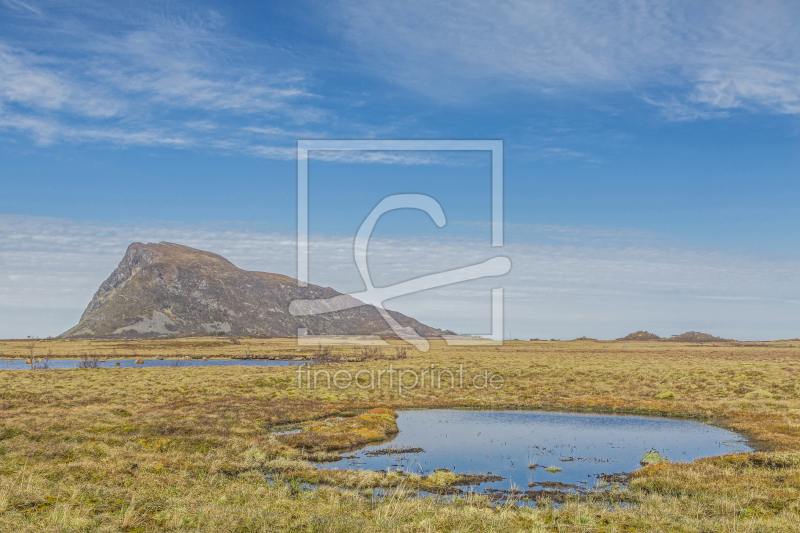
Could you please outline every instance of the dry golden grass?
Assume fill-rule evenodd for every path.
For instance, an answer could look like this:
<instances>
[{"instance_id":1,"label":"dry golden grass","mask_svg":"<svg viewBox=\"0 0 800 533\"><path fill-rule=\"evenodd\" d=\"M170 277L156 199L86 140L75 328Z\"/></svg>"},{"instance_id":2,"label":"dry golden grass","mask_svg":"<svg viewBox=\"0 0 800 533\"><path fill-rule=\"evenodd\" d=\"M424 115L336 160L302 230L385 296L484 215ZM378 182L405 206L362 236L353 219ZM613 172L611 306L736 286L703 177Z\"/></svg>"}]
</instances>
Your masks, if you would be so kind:
<instances>
[{"instance_id":1,"label":"dry golden grass","mask_svg":"<svg viewBox=\"0 0 800 533\"><path fill-rule=\"evenodd\" d=\"M78 358L84 354L113 358L152 358L160 356L170 358L190 357L199 359L203 357L214 358L265 358L288 359L309 357L317 351L316 347L297 347L296 341L284 339L236 338L208 336L198 337L142 341L130 340L49 339L35 341L35 355L40 358L49 353L55 358L73 357ZM31 340L4 340L0 346L0 359L28 358Z\"/></svg>"},{"instance_id":2,"label":"dry golden grass","mask_svg":"<svg viewBox=\"0 0 800 533\"><path fill-rule=\"evenodd\" d=\"M279 435L278 439L283 443L293 448L312 451L327 451L351 449L371 443L385 441L391 436L398 433L398 427L395 421L398 416L396 412L383 408L375 408L353 417L335 417L305 422L300 426L300 432L283 435Z\"/></svg>"},{"instance_id":3,"label":"dry golden grass","mask_svg":"<svg viewBox=\"0 0 800 533\"><path fill-rule=\"evenodd\" d=\"M573 342L512 342L500 347L448 347L436 341L426 355L411 350L406 360L314 365L314 369L380 370L392 363L396 369L463 368L470 376L486 371L501 373L506 383L501 389L415 388L400 394L396 388L338 390L298 388L296 367L119 368L0 372L0 531L577 531L800 531L800 343L691 345L670 343L577 341ZM640 470L625 493L570 498L557 508L543 503L535 509L490 505L484 496L458 498L451 504L407 496L408 492L446 481L446 473L427 481L410 475L339 471L321 474L308 461L328 449L304 451L268 432L276 425L314 421L308 427L319 427L326 418L356 415L373 408L434 407L548 409L653 414L704 419L745 434L761 452L705 459L688 464L657 465ZM297 350L291 339L240 339L241 343L206 338L157 341L41 341L35 355L78 356L85 352L110 357L235 357L249 354L282 358L312 357L314 349ZM0 359L26 356L24 342L2 341ZM397 489L397 496L373 503L372 488ZM304 490L304 480L344 487ZM343 356L354 352L348 348L335 348Z\"/></svg>"}]
</instances>

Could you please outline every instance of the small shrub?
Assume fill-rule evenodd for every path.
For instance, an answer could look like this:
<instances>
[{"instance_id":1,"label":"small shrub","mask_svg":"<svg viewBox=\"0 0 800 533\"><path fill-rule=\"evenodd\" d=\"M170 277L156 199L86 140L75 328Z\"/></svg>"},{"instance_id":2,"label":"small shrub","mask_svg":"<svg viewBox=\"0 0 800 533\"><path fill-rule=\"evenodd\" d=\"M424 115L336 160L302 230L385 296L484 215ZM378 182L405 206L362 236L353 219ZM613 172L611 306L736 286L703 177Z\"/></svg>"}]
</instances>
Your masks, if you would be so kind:
<instances>
[{"instance_id":1,"label":"small shrub","mask_svg":"<svg viewBox=\"0 0 800 533\"><path fill-rule=\"evenodd\" d=\"M354 354L355 358L361 358L362 360L375 359L382 357L383 353L381 348L377 346L362 346L354 348Z\"/></svg>"},{"instance_id":2,"label":"small shrub","mask_svg":"<svg viewBox=\"0 0 800 533\"><path fill-rule=\"evenodd\" d=\"M334 360L334 357L332 349L330 346L322 346L320 343L313 356L313 358L317 361L325 362Z\"/></svg>"},{"instance_id":3,"label":"small shrub","mask_svg":"<svg viewBox=\"0 0 800 533\"><path fill-rule=\"evenodd\" d=\"M99 368L100 364L100 356L94 355L83 354L82 358L77 362L77 368L86 369L95 368Z\"/></svg>"}]
</instances>

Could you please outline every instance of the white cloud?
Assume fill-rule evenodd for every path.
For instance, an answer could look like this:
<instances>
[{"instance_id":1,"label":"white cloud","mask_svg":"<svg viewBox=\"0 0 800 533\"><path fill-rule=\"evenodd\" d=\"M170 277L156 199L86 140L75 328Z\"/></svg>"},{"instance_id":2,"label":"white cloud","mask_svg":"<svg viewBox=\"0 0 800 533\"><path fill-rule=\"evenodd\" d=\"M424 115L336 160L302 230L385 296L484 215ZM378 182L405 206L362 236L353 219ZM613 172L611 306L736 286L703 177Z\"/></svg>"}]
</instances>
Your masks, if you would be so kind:
<instances>
[{"instance_id":1,"label":"white cloud","mask_svg":"<svg viewBox=\"0 0 800 533\"><path fill-rule=\"evenodd\" d=\"M40 9L28 3L23 2L20 0L3 0L3 3L13 9L27 11L34 14L41 16L42 14Z\"/></svg>"},{"instance_id":2,"label":"white cloud","mask_svg":"<svg viewBox=\"0 0 800 533\"><path fill-rule=\"evenodd\" d=\"M577 87L611 91L636 91L669 88L682 107L697 106L695 113L669 104L664 111L673 119L715 118L713 111L745 107L796 115L800 108L800 4L791 0L694 2L682 0L604 0L588 3L577 0L492 0L465 2L450 0L412 0L402 3L342 1L331 10L360 54L394 80L444 98L473 96L476 88L483 96L510 86L529 91L551 93Z\"/></svg>"},{"instance_id":3,"label":"white cloud","mask_svg":"<svg viewBox=\"0 0 800 533\"><path fill-rule=\"evenodd\" d=\"M696 90L690 97L695 102L706 105L711 108L729 109L747 106L760 105L785 114L800 114L800 68L796 64L793 68L752 65L723 70L719 69L709 69L698 76Z\"/></svg>"},{"instance_id":4,"label":"white cloud","mask_svg":"<svg viewBox=\"0 0 800 533\"><path fill-rule=\"evenodd\" d=\"M73 16L56 15L46 7L34 23L27 17L9 17L25 31L9 31L0 40L0 129L24 133L40 145L60 143L100 143L127 146L162 146L213 150L288 161L296 158L295 143L298 138L321 139L335 134L329 129L334 123L340 138L374 138L378 132L355 122L339 120L332 111L324 107L326 99L309 90L308 71L298 68L291 51L271 48L268 44L246 41L217 14L177 4L164 14L117 7L85 5L68 12ZM319 153L319 159L409 164L439 161L440 157L382 152L336 153Z\"/></svg>"},{"instance_id":5,"label":"white cloud","mask_svg":"<svg viewBox=\"0 0 800 533\"><path fill-rule=\"evenodd\" d=\"M262 70L246 65L231 65L226 54L235 47L236 38L222 29L210 30L202 27L165 23L156 30L140 30L128 32L121 37L102 35L83 45L91 48L93 59L97 60L86 73L111 83L117 89L127 94L139 94L152 103L160 103L172 107L252 113L283 109L290 112L288 102L311 96L303 87L304 79L298 73L284 72L268 75Z\"/></svg>"},{"instance_id":6,"label":"white cloud","mask_svg":"<svg viewBox=\"0 0 800 533\"><path fill-rule=\"evenodd\" d=\"M0 97L4 102L19 104L29 107L47 110L64 110L90 117L108 117L118 113L120 105L108 96L100 96L95 92L72 82L59 71L58 62L53 58L43 58L27 52L0 44Z\"/></svg>"},{"instance_id":7,"label":"white cloud","mask_svg":"<svg viewBox=\"0 0 800 533\"><path fill-rule=\"evenodd\" d=\"M690 121L700 119L706 119L719 118L729 115L728 111L714 110L709 109L708 106L698 106L697 103L705 104L700 97L695 96L692 103L688 103L678 100L674 95L665 99L657 100L647 96L641 97L644 101L659 108L663 116L670 121Z\"/></svg>"},{"instance_id":8,"label":"white cloud","mask_svg":"<svg viewBox=\"0 0 800 533\"><path fill-rule=\"evenodd\" d=\"M166 12L162 14L120 11L121 7L85 5L67 12L42 9L34 22L18 10L24 5L17 1L5 3L18 13L5 10L7 31L0 41L0 129L22 131L43 145L58 142L95 142L128 145L152 145L212 147L225 144L232 150L274 157L269 149L249 150L254 141L241 127L242 122L268 128L273 124L300 125L321 120L327 112L315 105L321 98L308 92L304 74L291 67L276 68L269 63L278 59L289 64L288 54L239 39L217 14L207 11ZM286 132L276 141L275 153L293 134Z\"/></svg>"},{"instance_id":9,"label":"white cloud","mask_svg":"<svg viewBox=\"0 0 800 533\"><path fill-rule=\"evenodd\" d=\"M140 129L133 129L115 126L110 127L92 126L76 127L48 118L41 118L19 113L0 113L0 127L11 128L25 132L29 135L40 145L49 145L60 140L68 140L73 143L84 142L104 142L121 145L157 146L168 146L179 148L199 145L202 141L176 131L166 131L161 128L155 127Z\"/></svg>"},{"instance_id":10,"label":"white cloud","mask_svg":"<svg viewBox=\"0 0 800 533\"><path fill-rule=\"evenodd\" d=\"M395 3L342 1L328 10L370 72L383 72L394 81L450 101L512 90L565 95L627 90L657 107L668 120L693 120L723 117L737 109L790 114L800 113L800 38L795 28L800 24L800 4L786 0L689 2L685 1L610 0L588 3L572 0L455 2L447 0ZM312 91L315 60L301 61L289 50L243 39L219 13L177 3L164 10L86 3L67 11L51 9L51 4L5 0L0 6L0 129L24 133L43 145L62 142L206 148L279 159L292 159L290 145L296 138L369 137L398 134L420 125L400 116L378 130L336 117L334 103ZM546 144L531 157L597 159L584 151ZM409 156L361 155L358 160L409 163Z\"/></svg>"},{"instance_id":11,"label":"white cloud","mask_svg":"<svg viewBox=\"0 0 800 533\"><path fill-rule=\"evenodd\" d=\"M402 238L375 238L370 247L370 270L375 286L390 285L422 275L471 265L499 254L510 257L514 266L509 276L465 283L390 300L386 305L435 326L470 333L488 333L490 288L505 286L506 332L516 337L574 338L583 335L605 338L620 336L638 329L650 329L664 336L694 329L734 338L766 339L797 337L800 314L800 262L793 260L766 260L731 254L691 251L648 234L600 228L542 227L518 228L508 227L508 244L500 250L470 239ZM130 242L175 242L221 254L241 268L296 276L294 234L264 233L241 227L200 227L177 225L153 227L105 226L68 220L0 215L0 314L35 317L26 323L0 321L0 337L57 334L73 324L63 324L68 315L75 323L101 282L113 271ZM351 237L311 235L310 281L347 293L364 289L353 260ZM524 229L527 244L515 241ZM31 309L48 310L37 315Z\"/></svg>"}]
</instances>

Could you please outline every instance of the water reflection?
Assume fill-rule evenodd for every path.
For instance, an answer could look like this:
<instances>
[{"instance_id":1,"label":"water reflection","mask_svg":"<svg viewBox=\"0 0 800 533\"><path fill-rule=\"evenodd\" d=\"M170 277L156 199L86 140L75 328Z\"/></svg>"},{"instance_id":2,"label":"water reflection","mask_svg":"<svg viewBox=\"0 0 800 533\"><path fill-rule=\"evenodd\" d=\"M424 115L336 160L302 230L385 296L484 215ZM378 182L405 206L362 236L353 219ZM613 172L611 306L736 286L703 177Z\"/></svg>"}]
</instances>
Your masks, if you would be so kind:
<instances>
[{"instance_id":1,"label":"water reflection","mask_svg":"<svg viewBox=\"0 0 800 533\"><path fill-rule=\"evenodd\" d=\"M673 462L688 462L700 457L751 451L741 436L726 430L698 422L637 416L603 415L521 411L410 410L398 412L399 435L389 443L366 447L350 454L338 462L318 464L320 468L353 468L375 470L397 470L426 475L438 468L446 468L457 473L500 475L504 480L483 484L475 491L548 488L563 490L604 486L601 475L636 470L645 452L654 449Z\"/></svg>"}]
</instances>

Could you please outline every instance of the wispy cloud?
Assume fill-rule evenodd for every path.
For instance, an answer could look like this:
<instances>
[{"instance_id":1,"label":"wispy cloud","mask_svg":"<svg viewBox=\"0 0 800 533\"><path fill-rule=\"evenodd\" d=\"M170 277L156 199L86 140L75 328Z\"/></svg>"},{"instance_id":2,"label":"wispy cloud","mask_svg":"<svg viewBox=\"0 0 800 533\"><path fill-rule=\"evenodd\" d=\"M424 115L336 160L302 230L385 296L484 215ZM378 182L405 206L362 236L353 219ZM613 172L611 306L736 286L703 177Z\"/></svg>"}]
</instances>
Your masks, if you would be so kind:
<instances>
[{"instance_id":1,"label":"wispy cloud","mask_svg":"<svg viewBox=\"0 0 800 533\"><path fill-rule=\"evenodd\" d=\"M38 15L43 15L40 9L28 3L23 2L20 0L3 0L3 4L13 9L26 11Z\"/></svg>"},{"instance_id":2,"label":"wispy cloud","mask_svg":"<svg viewBox=\"0 0 800 533\"><path fill-rule=\"evenodd\" d=\"M89 117L108 117L117 114L122 106L112 98L97 91L72 82L62 73L58 72L58 62L53 58L44 57L22 50L0 44L0 94L5 103L18 105L25 108L53 111L64 111Z\"/></svg>"},{"instance_id":3,"label":"wispy cloud","mask_svg":"<svg viewBox=\"0 0 800 533\"><path fill-rule=\"evenodd\" d=\"M660 109L663 116L668 120L677 122L701 119L706 119L721 118L730 114L727 110L714 109L707 105L696 105L704 103L699 100L696 97L692 103L687 103L679 100L673 95L663 99L655 99L646 95L641 98L646 102Z\"/></svg>"},{"instance_id":4,"label":"wispy cloud","mask_svg":"<svg viewBox=\"0 0 800 533\"><path fill-rule=\"evenodd\" d=\"M800 114L800 65L784 64L786 65L747 65L724 70L716 68L709 69L698 75L695 90L690 96L690 100L717 109L732 109L742 107L764 107L785 114Z\"/></svg>"},{"instance_id":5,"label":"wispy cloud","mask_svg":"<svg viewBox=\"0 0 800 533\"><path fill-rule=\"evenodd\" d=\"M266 45L243 41L212 11L189 10L139 16L115 6L86 4L72 11L55 13L47 7L39 9L15 0L5 2L4 38L0 38L0 129L22 131L43 145L59 142L101 142L124 145L153 145L211 147L227 142L238 150L270 157L291 140L292 132L281 129L289 125L302 125L317 122L329 112L317 106L320 98L308 91L306 74L290 67L286 52L272 50ZM251 147L260 143L241 126L273 130L274 151Z\"/></svg>"},{"instance_id":6,"label":"wispy cloud","mask_svg":"<svg viewBox=\"0 0 800 533\"><path fill-rule=\"evenodd\" d=\"M378 130L353 120L342 121L325 98L310 89L313 71L299 67L291 50L273 47L270 43L245 40L216 12L178 3L160 14L135 8L86 3L79 8L57 14L46 5L36 15L14 4L6 4L7 21L0 20L0 52L0 130L23 133L43 147L57 143L100 143L124 146L159 146L211 150L287 161L296 158L295 143L298 138L373 138L382 134L396 134L397 120ZM329 152L316 154L321 159L353 162L419 164L443 160L439 156L388 152Z\"/></svg>"},{"instance_id":7,"label":"wispy cloud","mask_svg":"<svg viewBox=\"0 0 800 533\"><path fill-rule=\"evenodd\" d=\"M718 111L741 108L787 114L800 113L800 38L796 29L800 21L800 5L790 0L693 2L681 0L605 0L589 3L573 0L456 2L451 0L426 1L416 0L399 4L342 0L330 11L339 18L354 47L372 63L380 63L393 80L443 98L474 96L476 89L482 96L512 85L520 90L553 94L576 87L610 91L666 90L671 93L666 100L650 97L646 100L659 106L670 119L683 120L719 117Z\"/></svg>"},{"instance_id":8,"label":"wispy cloud","mask_svg":"<svg viewBox=\"0 0 800 533\"><path fill-rule=\"evenodd\" d=\"M767 260L726 253L694 251L648 234L615 229L538 226L508 228L509 242L503 249L494 249L486 242L468 238L446 239L431 237L375 238L370 247L370 269L375 286L391 285L423 275L471 265L502 253L512 259L513 269L506 277L469 282L394 299L386 305L433 325L468 333L487 333L489 328L489 296L491 287L505 286L507 331L518 337L572 338L585 335L609 338L644 328L665 335L701 328L726 337L757 339L796 337L800 306L800 263L795 260ZM295 235L261 232L245 227L207 227L182 225L136 226L113 226L37 217L0 216L0 302L0 314L25 314L25 309L72 309L71 321L76 321L98 287L117 265L130 242L175 242L221 254L241 268L295 275ZM320 234L311 236L310 281L348 293L365 289L353 262L353 238ZM51 321L46 312L39 323L28 321L25 331L12 330L0 323L0 336L57 334L74 324ZM524 239L514 238L525 229Z\"/></svg>"},{"instance_id":9,"label":"wispy cloud","mask_svg":"<svg viewBox=\"0 0 800 533\"><path fill-rule=\"evenodd\" d=\"M363 75L383 72L391 80L449 102L511 91L564 97L620 91L639 96L669 120L684 121L724 117L738 110L787 114L800 114L800 6L790 0L689 2L681 0L603 0L589 4L575 0L457 2L412 0L401 4L341 1L319 13L338 20L332 31L341 31L350 49L328 51L333 57L346 57L349 74ZM65 142L209 149L291 160L295 138L400 136L410 131L439 138L440 132L413 115L384 117L377 128L338 115L364 102L364 93L345 95L323 90L316 73L338 68L321 59L303 61L290 49L265 41L247 40L217 11L179 2L159 11L131 5L85 2L66 11L49 2L6 0L0 1L0 130L27 135L41 145ZM569 140L528 149L532 158L599 160ZM393 156L352 154L343 157L393 162Z\"/></svg>"},{"instance_id":10,"label":"wispy cloud","mask_svg":"<svg viewBox=\"0 0 800 533\"><path fill-rule=\"evenodd\" d=\"M559 147L546 147L534 152L531 157L542 159L557 159L561 160L580 159L592 162L598 162L598 159L587 153L574 150L569 148Z\"/></svg>"}]
</instances>

